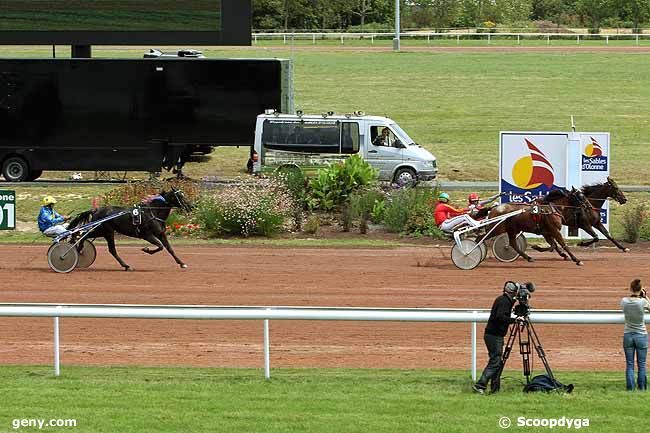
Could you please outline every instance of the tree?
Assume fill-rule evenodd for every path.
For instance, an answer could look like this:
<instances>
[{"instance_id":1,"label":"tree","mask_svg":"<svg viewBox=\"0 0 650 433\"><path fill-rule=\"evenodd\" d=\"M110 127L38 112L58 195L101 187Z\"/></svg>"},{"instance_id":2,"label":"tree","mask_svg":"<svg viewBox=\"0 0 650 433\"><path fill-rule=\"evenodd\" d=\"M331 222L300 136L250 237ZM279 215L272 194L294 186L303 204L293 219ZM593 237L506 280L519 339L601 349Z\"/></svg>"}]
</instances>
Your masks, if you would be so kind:
<instances>
[{"instance_id":1,"label":"tree","mask_svg":"<svg viewBox=\"0 0 650 433\"><path fill-rule=\"evenodd\" d=\"M585 22L589 27L589 31L592 33L599 33L602 20L612 15L613 9L613 4L612 0L578 0L576 4L578 13L582 15Z\"/></svg>"},{"instance_id":2,"label":"tree","mask_svg":"<svg viewBox=\"0 0 650 433\"><path fill-rule=\"evenodd\" d=\"M634 33L641 33L641 25L650 19L650 0L617 0L616 4L616 8L619 12L620 19L631 21L633 24Z\"/></svg>"},{"instance_id":3,"label":"tree","mask_svg":"<svg viewBox=\"0 0 650 433\"><path fill-rule=\"evenodd\" d=\"M499 22L512 23L529 20L532 12L532 0L496 0L496 8L499 12Z\"/></svg>"}]
</instances>

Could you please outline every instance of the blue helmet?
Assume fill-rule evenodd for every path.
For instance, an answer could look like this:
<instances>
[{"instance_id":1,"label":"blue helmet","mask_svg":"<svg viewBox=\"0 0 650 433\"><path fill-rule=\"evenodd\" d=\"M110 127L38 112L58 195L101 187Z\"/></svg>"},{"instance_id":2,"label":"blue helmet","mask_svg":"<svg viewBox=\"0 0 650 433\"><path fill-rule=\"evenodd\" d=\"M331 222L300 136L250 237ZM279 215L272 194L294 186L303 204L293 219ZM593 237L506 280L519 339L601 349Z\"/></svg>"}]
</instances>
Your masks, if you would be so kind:
<instances>
[{"instance_id":1,"label":"blue helmet","mask_svg":"<svg viewBox=\"0 0 650 433\"><path fill-rule=\"evenodd\" d=\"M450 197L448 193L444 192L441 192L438 197L439 201L441 201L448 202L450 199Z\"/></svg>"}]
</instances>

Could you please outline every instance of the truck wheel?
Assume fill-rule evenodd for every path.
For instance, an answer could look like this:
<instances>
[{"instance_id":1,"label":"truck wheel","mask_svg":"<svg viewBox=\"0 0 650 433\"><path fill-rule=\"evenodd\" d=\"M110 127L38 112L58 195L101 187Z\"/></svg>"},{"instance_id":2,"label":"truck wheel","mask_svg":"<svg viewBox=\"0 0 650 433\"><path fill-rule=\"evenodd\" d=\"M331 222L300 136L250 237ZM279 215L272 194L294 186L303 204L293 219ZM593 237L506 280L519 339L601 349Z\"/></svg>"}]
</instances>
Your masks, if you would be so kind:
<instances>
[{"instance_id":1,"label":"truck wheel","mask_svg":"<svg viewBox=\"0 0 650 433\"><path fill-rule=\"evenodd\" d=\"M19 182L27 180L29 173L29 167L27 163L23 158L19 157L11 157L4 161L2 168L2 173L6 180L10 182Z\"/></svg>"},{"instance_id":2,"label":"truck wheel","mask_svg":"<svg viewBox=\"0 0 650 433\"><path fill-rule=\"evenodd\" d=\"M412 169L408 168L399 168L395 174L394 179L394 183L402 186L411 185L415 185L417 182L417 177L415 173Z\"/></svg>"}]
</instances>

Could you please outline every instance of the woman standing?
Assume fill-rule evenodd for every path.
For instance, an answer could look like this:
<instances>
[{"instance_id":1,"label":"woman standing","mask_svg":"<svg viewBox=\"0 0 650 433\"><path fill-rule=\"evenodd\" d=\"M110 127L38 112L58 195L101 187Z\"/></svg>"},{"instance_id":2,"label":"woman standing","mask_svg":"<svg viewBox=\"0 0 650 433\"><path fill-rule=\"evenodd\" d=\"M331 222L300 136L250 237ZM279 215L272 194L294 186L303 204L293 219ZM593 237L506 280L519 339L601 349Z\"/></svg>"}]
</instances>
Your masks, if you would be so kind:
<instances>
[{"instance_id":1,"label":"woman standing","mask_svg":"<svg viewBox=\"0 0 650 433\"><path fill-rule=\"evenodd\" d=\"M622 298L621 303L625 318L624 341L623 345L626 359L626 386L628 391L635 390L634 371L635 352L638 366L638 372L637 385L639 390L646 390L647 386L646 371L646 361L648 346L648 336L645 324L644 315L646 311L650 312L650 302L647 297L645 289L643 288L639 279L634 279L630 285L630 296Z\"/></svg>"}]
</instances>

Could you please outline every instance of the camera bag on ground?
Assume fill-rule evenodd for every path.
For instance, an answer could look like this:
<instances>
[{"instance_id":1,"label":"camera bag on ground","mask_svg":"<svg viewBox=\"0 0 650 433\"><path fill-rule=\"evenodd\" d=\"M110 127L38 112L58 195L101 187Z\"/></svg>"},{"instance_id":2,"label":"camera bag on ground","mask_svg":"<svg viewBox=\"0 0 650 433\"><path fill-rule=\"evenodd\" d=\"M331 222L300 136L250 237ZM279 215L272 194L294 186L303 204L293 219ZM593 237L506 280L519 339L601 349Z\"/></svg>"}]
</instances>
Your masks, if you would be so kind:
<instances>
[{"instance_id":1,"label":"camera bag on ground","mask_svg":"<svg viewBox=\"0 0 650 433\"><path fill-rule=\"evenodd\" d=\"M569 393L571 393L574 387L573 384L565 385L562 384L558 381L552 378L547 375L540 375L533 377L531 381L524 387L523 392L530 392L541 391L545 392L558 391Z\"/></svg>"}]
</instances>

